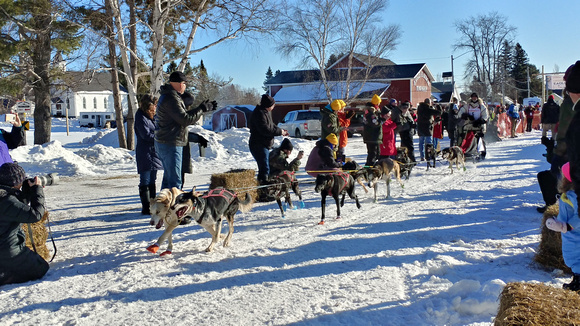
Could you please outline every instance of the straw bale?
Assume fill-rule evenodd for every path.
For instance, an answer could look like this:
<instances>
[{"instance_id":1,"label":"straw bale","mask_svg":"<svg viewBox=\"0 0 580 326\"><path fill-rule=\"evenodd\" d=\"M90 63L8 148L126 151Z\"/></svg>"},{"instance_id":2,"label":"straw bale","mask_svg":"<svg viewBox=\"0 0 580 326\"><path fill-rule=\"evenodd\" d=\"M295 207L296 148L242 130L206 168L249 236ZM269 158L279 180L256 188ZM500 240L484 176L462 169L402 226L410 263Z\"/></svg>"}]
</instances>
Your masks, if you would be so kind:
<instances>
[{"instance_id":1,"label":"straw bale","mask_svg":"<svg viewBox=\"0 0 580 326\"><path fill-rule=\"evenodd\" d=\"M36 247L37 253L43 258L48 261L51 256L46 244L48 236L48 233L46 225L48 218L48 211L46 211L42 219L38 222L31 224L34 244ZM26 246L32 250L34 250L31 242L29 233L28 224L22 222L21 227L25 234L25 242Z\"/></svg>"},{"instance_id":2,"label":"straw bale","mask_svg":"<svg viewBox=\"0 0 580 326\"><path fill-rule=\"evenodd\" d=\"M255 201L258 196L257 188L258 183L255 177L255 170L251 169L234 169L225 173L213 174L210 179L210 184L209 188L212 189L222 187L235 191L241 199L244 199L246 193L250 193L254 201Z\"/></svg>"},{"instance_id":3,"label":"straw bale","mask_svg":"<svg viewBox=\"0 0 580 326\"><path fill-rule=\"evenodd\" d=\"M571 274L572 272L570 268L565 265L562 254L561 233L550 230L545 226L545 222L548 218L557 217L559 206L557 203L548 207L543 216L541 230L541 238L537 254L535 255L534 260L546 268L553 269L555 268L560 269L567 273Z\"/></svg>"},{"instance_id":4,"label":"straw bale","mask_svg":"<svg viewBox=\"0 0 580 326\"><path fill-rule=\"evenodd\" d=\"M508 283L500 295L500 303L498 313L494 322L495 326L512 325L580 325L580 295L576 292L557 288L542 284L520 283Z\"/></svg>"}]
</instances>

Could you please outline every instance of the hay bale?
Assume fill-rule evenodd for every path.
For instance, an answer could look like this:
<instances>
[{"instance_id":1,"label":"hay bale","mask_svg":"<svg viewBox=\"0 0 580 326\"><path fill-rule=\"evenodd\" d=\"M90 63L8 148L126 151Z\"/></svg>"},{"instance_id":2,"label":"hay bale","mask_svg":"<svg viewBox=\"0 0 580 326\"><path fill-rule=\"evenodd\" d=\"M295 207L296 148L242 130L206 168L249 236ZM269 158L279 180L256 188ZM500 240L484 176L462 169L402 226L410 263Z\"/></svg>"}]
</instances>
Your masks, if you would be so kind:
<instances>
[{"instance_id":1,"label":"hay bale","mask_svg":"<svg viewBox=\"0 0 580 326\"><path fill-rule=\"evenodd\" d=\"M548 218L557 217L559 208L558 202L556 204L549 206L546 210L543 215L541 230L541 238L538 253L535 255L534 260L546 268L553 269L555 268L560 269L567 273L572 274L571 269L565 265L562 253L561 233L550 230L545 226L545 222Z\"/></svg>"},{"instance_id":2,"label":"hay bale","mask_svg":"<svg viewBox=\"0 0 580 326\"><path fill-rule=\"evenodd\" d=\"M512 325L580 325L580 295L573 291L561 289L542 284L520 283L508 283L500 295L500 301L499 310L494 323L495 326Z\"/></svg>"},{"instance_id":3,"label":"hay bale","mask_svg":"<svg viewBox=\"0 0 580 326\"><path fill-rule=\"evenodd\" d=\"M244 199L246 193L250 193L254 201L258 198L258 194L257 189L258 183L255 177L255 170L251 169L234 169L236 170L231 170L225 173L213 174L210 179L210 189L221 187L227 188L235 191L241 199Z\"/></svg>"},{"instance_id":4,"label":"hay bale","mask_svg":"<svg viewBox=\"0 0 580 326\"><path fill-rule=\"evenodd\" d=\"M32 232L34 244L36 247L37 253L43 258L48 261L51 256L46 244L48 236L48 233L46 225L48 218L48 211L46 211L42 219L38 222L30 224L32 228ZM28 224L24 223L20 225L26 236L25 241L26 246L32 250L34 250L31 242L29 233Z\"/></svg>"}]
</instances>

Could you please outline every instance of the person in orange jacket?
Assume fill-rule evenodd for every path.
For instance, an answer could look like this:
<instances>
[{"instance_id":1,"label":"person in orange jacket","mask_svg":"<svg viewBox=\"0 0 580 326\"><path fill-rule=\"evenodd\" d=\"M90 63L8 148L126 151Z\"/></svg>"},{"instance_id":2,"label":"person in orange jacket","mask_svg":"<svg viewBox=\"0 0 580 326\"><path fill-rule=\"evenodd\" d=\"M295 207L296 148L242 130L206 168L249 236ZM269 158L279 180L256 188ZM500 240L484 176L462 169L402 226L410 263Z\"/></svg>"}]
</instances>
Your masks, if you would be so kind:
<instances>
[{"instance_id":1,"label":"person in orange jacket","mask_svg":"<svg viewBox=\"0 0 580 326\"><path fill-rule=\"evenodd\" d=\"M351 118L355 115L354 111L345 112L346 103L342 100L339 100L341 107L337 113L338 117L340 130L339 137L339 141L337 153L337 158L341 159L344 163L345 152L345 148L348 142L348 132L347 130L351 123Z\"/></svg>"}]
</instances>

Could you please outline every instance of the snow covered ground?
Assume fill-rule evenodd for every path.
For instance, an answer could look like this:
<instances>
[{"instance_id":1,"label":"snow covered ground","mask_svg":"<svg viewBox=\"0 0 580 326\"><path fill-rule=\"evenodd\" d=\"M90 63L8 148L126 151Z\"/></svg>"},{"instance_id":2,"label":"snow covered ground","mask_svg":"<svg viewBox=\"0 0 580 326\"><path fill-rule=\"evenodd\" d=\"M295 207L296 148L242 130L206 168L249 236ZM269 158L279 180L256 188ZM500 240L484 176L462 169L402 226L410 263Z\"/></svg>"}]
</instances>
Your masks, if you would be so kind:
<instances>
[{"instance_id":1,"label":"snow covered ground","mask_svg":"<svg viewBox=\"0 0 580 326\"><path fill-rule=\"evenodd\" d=\"M392 199L385 200L386 188L381 184L379 203L372 203L372 193L366 194L356 186L362 206L360 210L347 198L340 221L332 218L336 208L331 198L327 210L327 224L317 226L320 216L320 196L313 192L313 179L305 175L299 176L307 207L290 211L283 220L275 203L255 203L250 213L237 213L232 246L227 248L218 245L212 254L204 251L210 240L209 234L195 224L178 227L174 233L174 253L166 258L145 251L163 232L149 225L149 218L141 215L134 152L116 148L117 132L73 127L68 137L62 120L53 119L52 141L44 145L28 145L12 151L12 156L32 175L56 172L61 176L59 184L45 188L53 233L58 252L47 275L39 281L0 287L0 325L288 325L491 325L499 305L498 296L506 282L540 282L559 287L570 278L557 271L545 271L532 261L539 242L541 215L534 209L542 203L535 173L547 169L538 131L488 145L488 159L451 175L445 163L427 171L424 164L417 166L403 188L392 185ZM186 176L185 188L207 189L211 174L237 168L257 168L247 148L248 129L234 129L222 133L200 130L210 141L206 156L201 159L193 149L195 174ZM361 137L353 137L347 148L347 155L359 162L365 162L366 150ZM292 139L296 149L309 153L315 141ZM32 144L32 132L28 132L28 143Z\"/></svg>"}]
</instances>

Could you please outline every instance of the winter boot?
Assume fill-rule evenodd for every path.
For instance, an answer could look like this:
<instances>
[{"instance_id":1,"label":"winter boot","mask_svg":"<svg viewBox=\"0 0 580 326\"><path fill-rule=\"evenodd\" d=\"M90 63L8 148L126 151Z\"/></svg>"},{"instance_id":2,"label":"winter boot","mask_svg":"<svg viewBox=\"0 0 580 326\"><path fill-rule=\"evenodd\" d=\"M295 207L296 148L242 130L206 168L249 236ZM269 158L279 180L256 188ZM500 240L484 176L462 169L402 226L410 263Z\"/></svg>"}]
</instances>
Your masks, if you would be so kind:
<instances>
[{"instance_id":1,"label":"winter boot","mask_svg":"<svg viewBox=\"0 0 580 326\"><path fill-rule=\"evenodd\" d=\"M139 192L140 198L142 205L142 212L141 210L142 215L150 215L150 193L149 186L139 186Z\"/></svg>"},{"instance_id":2,"label":"winter boot","mask_svg":"<svg viewBox=\"0 0 580 326\"><path fill-rule=\"evenodd\" d=\"M149 198L152 199L154 199L156 196L156 187L155 183L148 185L149 194Z\"/></svg>"},{"instance_id":3,"label":"winter boot","mask_svg":"<svg viewBox=\"0 0 580 326\"><path fill-rule=\"evenodd\" d=\"M573 277L572 282L567 284L565 284L564 283L563 288L566 289L573 291L580 291L580 274L574 274Z\"/></svg>"}]
</instances>

